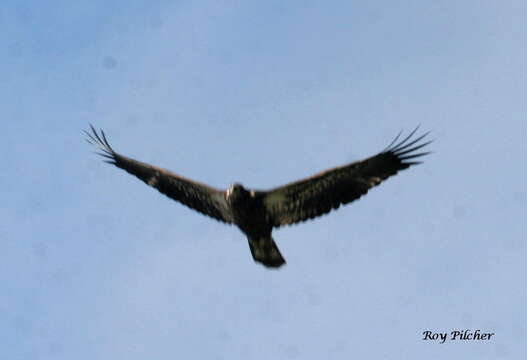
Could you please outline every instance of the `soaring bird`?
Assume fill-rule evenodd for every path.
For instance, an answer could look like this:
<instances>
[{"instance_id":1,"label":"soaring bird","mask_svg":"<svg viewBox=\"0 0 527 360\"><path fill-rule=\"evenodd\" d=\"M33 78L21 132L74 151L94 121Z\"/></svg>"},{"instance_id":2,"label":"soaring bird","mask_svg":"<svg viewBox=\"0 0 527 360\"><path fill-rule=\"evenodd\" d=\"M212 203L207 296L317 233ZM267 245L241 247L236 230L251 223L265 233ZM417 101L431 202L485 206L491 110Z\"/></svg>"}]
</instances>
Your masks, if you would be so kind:
<instances>
[{"instance_id":1,"label":"soaring bird","mask_svg":"<svg viewBox=\"0 0 527 360\"><path fill-rule=\"evenodd\" d=\"M398 143L401 133L381 152L369 158L327 170L307 178L265 191L245 188L239 183L234 183L226 190L221 190L181 176L169 171L122 155L113 150L102 130L98 133L91 124L91 132L85 131L89 143L94 145L100 150L98 154L104 157L105 161L118 167L137 177L160 192L190 208L225 223L236 225L247 237L253 259L269 268L279 268L285 261L272 237L272 230L281 226L299 223L322 215L360 198L372 188L398 172L421 162L416 159L430 152L416 152L432 142L422 140L427 136L428 132L414 139L417 128Z\"/></svg>"}]
</instances>

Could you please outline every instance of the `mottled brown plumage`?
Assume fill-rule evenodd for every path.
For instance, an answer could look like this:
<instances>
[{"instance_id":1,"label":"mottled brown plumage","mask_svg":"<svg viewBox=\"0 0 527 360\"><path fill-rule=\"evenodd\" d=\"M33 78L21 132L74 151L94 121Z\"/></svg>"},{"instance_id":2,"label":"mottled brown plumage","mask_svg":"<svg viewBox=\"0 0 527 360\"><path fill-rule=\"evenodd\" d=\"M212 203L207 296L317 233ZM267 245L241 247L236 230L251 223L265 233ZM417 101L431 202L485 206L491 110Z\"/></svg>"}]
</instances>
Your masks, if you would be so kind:
<instances>
[{"instance_id":1,"label":"mottled brown plumage","mask_svg":"<svg viewBox=\"0 0 527 360\"><path fill-rule=\"evenodd\" d=\"M286 264L271 235L273 228L297 223L323 215L366 194L368 190L400 171L421 162L411 160L429 153L416 151L428 145L431 141L421 142L428 133L411 140L417 129L413 131L405 138L397 143L400 133L388 147L375 156L359 161L325 171L305 179L266 191L248 190L239 184L234 184L225 191L188 179L168 171L116 153L109 144L103 131L99 134L92 125L91 132L85 132L90 143L98 147L101 151L100 155L108 159L106 161L130 173L169 197L201 213L223 222L236 225L248 238L250 249L254 260L268 267L276 268Z\"/></svg>"}]
</instances>

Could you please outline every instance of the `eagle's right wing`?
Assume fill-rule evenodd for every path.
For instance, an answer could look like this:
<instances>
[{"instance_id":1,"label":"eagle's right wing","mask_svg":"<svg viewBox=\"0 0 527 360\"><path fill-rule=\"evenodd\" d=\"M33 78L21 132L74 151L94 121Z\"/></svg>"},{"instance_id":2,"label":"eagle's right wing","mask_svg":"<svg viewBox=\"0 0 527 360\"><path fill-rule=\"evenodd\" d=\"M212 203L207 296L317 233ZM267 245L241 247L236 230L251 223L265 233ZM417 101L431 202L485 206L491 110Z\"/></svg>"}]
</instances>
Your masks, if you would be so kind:
<instances>
[{"instance_id":1,"label":"eagle's right wing","mask_svg":"<svg viewBox=\"0 0 527 360\"><path fill-rule=\"evenodd\" d=\"M404 139L397 144L398 137L384 150L378 154L369 158L325 171L308 178L276 188L266 192L261 192L268 216L270 222L276 227L298 223L310 219L323 215L340 206L358 199L369 191L373 187L379 184L396 173L420 162L413 160L429 153L427 152L416 152L430 143L430 141L419 143L428 133L411 140L417 128Z\"/></svg>"},{"instance_id":2,"label":"eagle's right wing","mask_svg":"<svg viewBox=\"0 0 527 360\"><path fill-rule=\"evenodd\" d=\"M88 137L88 142L99 148L102 152L97 154L109 159L105 161L118 167L137 177L146 183L174 200L178 201L187 206L217 220L228 223L232 223L232 218L222 191L180 176L161 168L150 165L116 153L109 144L102 129L100 135L91 124L90 126L93 133L85 132Z\"/></svg>"}]
</instances>

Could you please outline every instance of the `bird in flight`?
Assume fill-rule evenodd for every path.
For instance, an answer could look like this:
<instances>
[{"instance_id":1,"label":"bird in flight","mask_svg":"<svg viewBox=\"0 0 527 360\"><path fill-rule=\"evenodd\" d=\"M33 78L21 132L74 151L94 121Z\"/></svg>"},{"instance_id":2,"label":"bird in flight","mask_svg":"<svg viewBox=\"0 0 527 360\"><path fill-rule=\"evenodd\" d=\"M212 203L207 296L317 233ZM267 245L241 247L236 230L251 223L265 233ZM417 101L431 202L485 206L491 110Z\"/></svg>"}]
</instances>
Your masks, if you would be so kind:
<instances>
[{"instance_id":1,"label":"bird in flight","mask_svg":"<svg viewBox=\"0 0 527 360\"><path fill-rule=\"evenodd\" d=\"M91 124L91 132L85 131L89 143L94 145L101 151L97 153L104 157L105 161L128 172L165 195L203 214L225 223L236 225L247 237L253 259L269 268L279 268L285 261L272 237L272 230L281 226L299 223L322 215L360 198L372 188L398 172L421 162L416 159L430 152L417 152L432 141L422 141L429 133L413 138L417 128L404 138L398 142L401 133L381 152L369 158L327 170L307 178L265 191L244 188L240 183L234 183L226 190L221 190L184 177L169 171L122 155L112 149L102 129L99 133Z\"/></svg>"}]
</instances>

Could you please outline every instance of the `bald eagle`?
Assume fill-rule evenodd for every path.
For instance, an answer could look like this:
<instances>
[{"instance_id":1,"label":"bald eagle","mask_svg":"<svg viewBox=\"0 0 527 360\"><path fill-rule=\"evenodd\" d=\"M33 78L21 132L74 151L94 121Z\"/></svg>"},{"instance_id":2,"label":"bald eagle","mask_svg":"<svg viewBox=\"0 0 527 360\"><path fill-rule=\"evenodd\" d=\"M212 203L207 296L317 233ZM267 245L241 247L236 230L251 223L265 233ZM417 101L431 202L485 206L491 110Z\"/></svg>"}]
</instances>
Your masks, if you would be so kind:
<instances>
[{"instance_id":1,"label":"bald eagle","mask_svg":"<svg viewBox=\"0 0 527 360\"><path fill-rule=\"evenodd\" d=\"M225 223L236 225L247 237L253 260L271 268L278 268L286 263L271 235L273 228L299 223L325 214L366 194L368 190L400 171L421 162L414 160L430 152L416 152L432 141L422 142L428 132L412 140L417 128L398 143L401 133L382 151L376 155L363 160L326 170L308 178L287 184L267 191L247 189L238 183L234 183L225 191L188 179L164 169L124 156L114 151L101 129L99 134L91 124L91 132L85 131L89 143L94 145L100 150L98 154L104 157L105 161L130 173L167 196L203 214Z\"/></svg>"}]
</instances>

